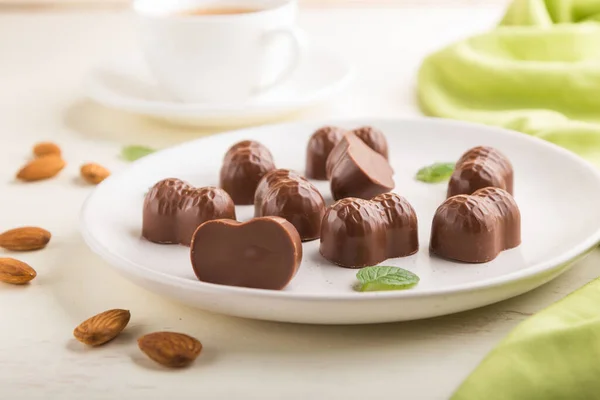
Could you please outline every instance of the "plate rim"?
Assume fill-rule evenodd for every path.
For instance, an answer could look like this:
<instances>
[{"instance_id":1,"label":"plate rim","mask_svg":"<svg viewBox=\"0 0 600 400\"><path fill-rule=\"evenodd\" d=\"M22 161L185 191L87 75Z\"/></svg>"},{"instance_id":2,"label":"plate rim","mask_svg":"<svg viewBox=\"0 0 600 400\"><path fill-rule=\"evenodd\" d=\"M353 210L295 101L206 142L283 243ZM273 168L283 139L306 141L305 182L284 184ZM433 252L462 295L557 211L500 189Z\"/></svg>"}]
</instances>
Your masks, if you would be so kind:
<instances>
[{"instance_id":1,"label":"plate rim","mask_svg":"<svg viewBox=\"0 0 600 400\"><path fill-rule=\"evenodd\" d=\"M427 289L416 291L409 290L395 291L332 293L297 293L280 290L259 289L222 285L187 279L151 269L137 263L116 255L95 239L85 224L88 206L97 191L95 188L86 198L80 211L80 231L87 245L116 271L134 275L157 284L211 293L227 294L295 301L372 301L385 299L420 298L458 294L497 287L534 277L562 265L567 264L581 256L600 243L600 224L595 232L583 240L572 249L545 262L540 262L522 270L516 271L497 277L445 288ZM344 118L304 120L264 125L232 130L215 135L193 139L161 150L134 162L130 166L112 175L97 187L103 186L108 182L117 179L135 165L148 162L167 152L172 152L196 142L210 140L268 128L285 128L302 124L341 124L363 123L366 119L373 125L389 123L417 123L424 122L436 125L448 124L495 131L499 134L511 136L520 140L528 141L555 151L586 169L595 176L600 186L600 171L589 162L566 149L534 136L503 128L476 123L432 117L396 118L363 117L359 118Z\"/></svg>"}]
</instances>

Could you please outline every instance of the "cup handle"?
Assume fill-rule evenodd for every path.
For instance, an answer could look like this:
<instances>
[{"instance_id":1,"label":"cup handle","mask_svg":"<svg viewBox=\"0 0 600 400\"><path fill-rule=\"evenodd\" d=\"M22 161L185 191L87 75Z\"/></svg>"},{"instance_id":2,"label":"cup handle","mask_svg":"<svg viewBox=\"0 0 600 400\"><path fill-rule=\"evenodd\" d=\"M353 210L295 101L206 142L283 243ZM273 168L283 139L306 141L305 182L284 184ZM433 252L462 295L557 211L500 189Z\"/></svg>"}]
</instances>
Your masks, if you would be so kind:
<instances>
[{"instance_id":1,"label":"cup handle","mask_svg":"<svg viewBox=\"0 0 600 400\"><path fill-rule=\"evenodd\" d=\"M286 67L273 79L257 86L254 90L255 94L260 94L270 90L289 79L293 73L300 65L305 55L307 46L307 41L305 33L301 30L297 28L283 28L266 32L261 38L261 43L263 48L274 40L285 37L290 45L292 52L290 59Z\"/></svg>"}]
</instances>

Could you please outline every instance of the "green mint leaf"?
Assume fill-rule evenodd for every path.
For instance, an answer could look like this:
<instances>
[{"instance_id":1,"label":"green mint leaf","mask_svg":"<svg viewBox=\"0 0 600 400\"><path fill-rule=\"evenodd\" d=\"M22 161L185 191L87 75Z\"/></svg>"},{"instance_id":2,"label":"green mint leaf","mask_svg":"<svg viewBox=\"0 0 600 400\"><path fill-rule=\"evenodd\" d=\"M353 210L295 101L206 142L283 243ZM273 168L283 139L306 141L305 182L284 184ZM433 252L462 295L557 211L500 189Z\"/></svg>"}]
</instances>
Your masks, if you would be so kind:
<instances>
[{"instance_id":1,"label":"green mint leaf","mask_svg":"<svg viewBox=\"0 0 600 400\"><path fill-rule=\"evenodd\" d=\"M455 163L435 163L419 170L416 175L416 179L422 182L431 183L437 183L445 181L449 179L454 171Z\"/></svg>"},{"instance_id":2,"label":"green mint leaf","mask_svg":"<svg viewBox=\"0 0 600 400\"><path fill-rule=\"evenodd\" d=\"M134 161L156 151L157 150L144 146L133 145L129 146L125 146L121 152L121 156L124 160L129 161Z\"/></svg>"},{"instance_id":3,"label":"green mint leaf","mask_svg":"<svg viewBox=\"0 0 600 400\"><path fill-rule=\"evenodd\" d=\"M417 275L407 270L398 267L388 266L375 266L371 267L365 267L358 271L356 276L361 284L360 291L373 291L396 290L401 290L410 288L417 284L420 280Z\"/></svg>"}]
</instances>

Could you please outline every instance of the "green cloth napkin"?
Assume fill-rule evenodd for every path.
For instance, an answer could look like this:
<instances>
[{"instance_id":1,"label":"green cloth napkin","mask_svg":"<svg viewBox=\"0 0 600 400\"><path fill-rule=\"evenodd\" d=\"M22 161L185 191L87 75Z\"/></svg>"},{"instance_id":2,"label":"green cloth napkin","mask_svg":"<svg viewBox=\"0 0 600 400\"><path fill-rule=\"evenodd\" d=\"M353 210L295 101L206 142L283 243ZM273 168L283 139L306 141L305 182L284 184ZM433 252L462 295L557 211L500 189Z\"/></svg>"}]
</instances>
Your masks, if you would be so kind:
<instances>
[{"instance_id":1,"label":"green cloth napkin","mask_svg":"<svg viewBox=\"0 0 600 400\"><path fill-rule=\"evenodd\" d=\"M466 120L504 127L540 137L570 149L600 166L600 22L600 0L513 0L497 29L454 44L426 58L419 72L418 95L422 110L428 115ZM600 278L522 323L490 353L453 395L452 400L577 400L600 399Z\"/></svg>"},{"instance_id":2,"label":"green cloth napkin","mask_svg":"<svg viewBox=\"0 0 600 400\"><path fill-rule=\"evenodd\" d=\"M600 280L595 280L541 312L526 320L510 333L496 349L491 352L453 396L451 400L592 400L600 398Z\"/></svg>"},{"instance_id":3,"label":"green cloth napkin","mask_svg":"<svg viewBox=\"0 0 600 400\"><path fill-rule=\"evenodd\" d=\"M516 0L509 7L499 26L491 32L473 37L454 44L431 55L424 60L418 76L418 95L422 110L428 115L479 122L504 127L540 137L572 150L600 167L600 22L600 0Z\"/></svg>"}]
</instances>

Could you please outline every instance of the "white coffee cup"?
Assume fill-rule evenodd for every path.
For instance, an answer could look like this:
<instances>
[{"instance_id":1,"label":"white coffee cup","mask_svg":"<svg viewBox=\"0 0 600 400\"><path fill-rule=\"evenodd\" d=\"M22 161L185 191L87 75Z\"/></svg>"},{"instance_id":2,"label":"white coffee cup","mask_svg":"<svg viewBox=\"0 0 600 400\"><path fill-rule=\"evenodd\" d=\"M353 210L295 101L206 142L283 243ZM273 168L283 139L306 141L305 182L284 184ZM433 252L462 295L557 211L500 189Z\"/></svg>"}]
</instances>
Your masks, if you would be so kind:
<instances>
[{"instance_id":1,"label":"white coffee cup","mask_svg":"<svg viewBox=\"0 0 600 400\"><path fill-rule=\"evenodd\" d=\"M305 49L305 38L296 26L297 4L294 0L134 0L134 9L138 17L141 44L148 67L161 87L176 99L185 102L212 102L223 103L244 101L271 89L290 79L302 60ZM225 9L223 8L241 8L250 9L254 12L228 14L194 15L190 13L195 10Z\"/></svg>"}]
</instances>

